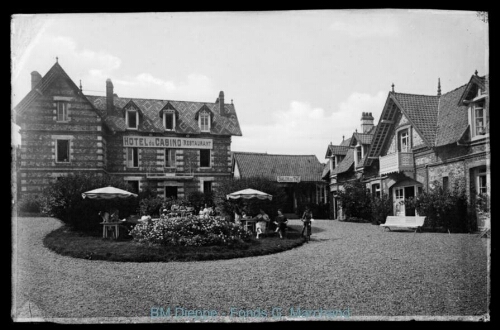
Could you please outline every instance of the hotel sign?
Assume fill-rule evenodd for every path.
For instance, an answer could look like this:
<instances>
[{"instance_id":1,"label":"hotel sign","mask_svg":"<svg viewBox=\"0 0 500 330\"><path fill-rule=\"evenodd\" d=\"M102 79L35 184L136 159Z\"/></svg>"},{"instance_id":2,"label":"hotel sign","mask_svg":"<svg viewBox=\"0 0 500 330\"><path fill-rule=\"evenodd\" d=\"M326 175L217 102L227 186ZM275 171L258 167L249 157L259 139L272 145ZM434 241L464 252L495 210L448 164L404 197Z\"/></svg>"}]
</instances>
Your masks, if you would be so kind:
<instances>
[{"instance_id":1,"label":"hotel sign","mask_svg":"<svg viewBox=\"0 0 500 330\"><path fill-rule=\"evenodd\" d=\"M300 182L300 176L277 176L277 182L291 182L296 183Z\"/></svg>"},{"instance_id":2,"label":"hotel sign","mask_svg":"<svg viewBox=\"0 0 500 330\"><path fill-rule=\"evenodd\" d=\"M213 149L213 139L182 138L178 137L162 137L140 136L123 136L123 147L138 147L161 148L168 148L191 149Z\"/></svg>"}]
</instances>

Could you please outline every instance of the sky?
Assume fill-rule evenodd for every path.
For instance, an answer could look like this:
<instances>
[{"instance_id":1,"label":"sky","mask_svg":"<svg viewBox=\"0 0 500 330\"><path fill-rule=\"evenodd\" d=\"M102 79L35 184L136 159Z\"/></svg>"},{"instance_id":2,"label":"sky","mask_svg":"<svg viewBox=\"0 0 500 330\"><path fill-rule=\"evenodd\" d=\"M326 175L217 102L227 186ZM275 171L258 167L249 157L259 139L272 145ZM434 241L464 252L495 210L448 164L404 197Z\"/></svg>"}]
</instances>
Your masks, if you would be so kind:
<instances>
[{"instance_id":1,"label":"sky","mask_svg":"<svg viewBox=\"0 0 500 330\"><path fill-rule=\"evenodd\" d=\"M11 65L12 107L18 104L31 88L31 71L38 71L43 77L59 57L58 62L77 85L81 84L86 95L105 95L105 82L108 77L113 81L114 92L122 97L130 97L207 102L214 102L222 90L227 103L233 101L243 135L232 137L231 151L265 152L273 154L315 155L324 163L328 143L339 144L343 138L349 138L356 129L360 130L362 112L371 112L377 124L393 82L395 92L430 95L436 95L439 77L443 94L467 83L477 69L479 75L489 74L488 25L473 11L415 10L359 10L270 11L258 12L199 12L56 14L13 15L11 22ZM14 124L12 144L20 144L20 137Z\"/></svg>"}]
</instances>

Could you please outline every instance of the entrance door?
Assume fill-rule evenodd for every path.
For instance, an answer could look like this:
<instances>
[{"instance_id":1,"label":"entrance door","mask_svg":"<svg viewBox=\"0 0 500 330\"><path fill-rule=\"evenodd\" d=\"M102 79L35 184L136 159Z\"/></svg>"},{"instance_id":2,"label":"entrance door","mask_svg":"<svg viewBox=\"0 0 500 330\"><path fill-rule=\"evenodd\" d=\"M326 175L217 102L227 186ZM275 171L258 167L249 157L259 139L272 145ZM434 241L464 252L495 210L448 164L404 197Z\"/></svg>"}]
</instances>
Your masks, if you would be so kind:
<instances>
[{"instance_id":1,"label":"entrance door","mask_svg":"<svg viewBox=\"0 0 500 330\"><path fill-rule=\"evenodd\" d=\"M405 208L403 203L405 198L404 197L404 189L403 187L393 188L394 199L393 197L394 211L394 215L397 216L405 216Z\"/></svg>"},{"instance_id":2,"label":"entrance door","mask_svg":"<svg viewBox=\"0 0 500 330\"><path fill-rule=\"evenodd\" d=\"M399 187L393 188L393 205L394 207L393 212L395 216L415 216L416 212L415 208L404 204L405 200L412 197L415 197L415 186L407 186L405 187Z\"/></svg>"},{"instance_id":3,"label":"entrance door","mask_svg":"<svg viewBox=\"0 0 500 330\"><path fill-rule=\"evenodd\" d=\"M404 191L405 199L407 199L411 197L414 198L415 196L415 186L407 186L409 187L404 187ZM415 208L407 205L405 205L405 216L415 216Z\"/></svg>"}]
</instances>

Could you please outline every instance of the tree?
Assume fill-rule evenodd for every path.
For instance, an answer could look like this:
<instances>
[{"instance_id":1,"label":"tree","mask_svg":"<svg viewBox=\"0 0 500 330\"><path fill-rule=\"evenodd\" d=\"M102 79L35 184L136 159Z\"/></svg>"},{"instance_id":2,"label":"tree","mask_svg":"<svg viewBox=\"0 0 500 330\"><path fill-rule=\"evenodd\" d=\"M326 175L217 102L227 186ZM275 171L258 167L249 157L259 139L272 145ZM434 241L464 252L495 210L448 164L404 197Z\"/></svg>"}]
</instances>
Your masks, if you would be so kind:
<instances>
[{"instance_id":1,"label":"tree","mask_svg":"<svg viewBox=\"0 0 500 330\"><path fill-rule=\"evenodd\" d=\"M359 181L352 181L344 184L344 190L337 193L342 206L342 209L346 216L347 220L354 218L366 220L371 220L371 196L369 190L367 190L365 184Z\"/></svg>"}]
</instances>

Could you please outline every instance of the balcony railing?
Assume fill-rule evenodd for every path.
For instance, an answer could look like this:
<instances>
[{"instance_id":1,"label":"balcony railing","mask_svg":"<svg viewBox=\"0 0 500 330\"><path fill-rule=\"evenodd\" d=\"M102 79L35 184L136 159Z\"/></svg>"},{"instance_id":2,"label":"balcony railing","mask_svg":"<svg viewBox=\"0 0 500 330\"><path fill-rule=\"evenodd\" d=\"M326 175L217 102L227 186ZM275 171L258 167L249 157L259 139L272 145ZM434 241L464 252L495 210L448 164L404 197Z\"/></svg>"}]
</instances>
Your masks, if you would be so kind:
<instances>
[{"instance_id":1,"label":"balcony railing","mask_svg":"<svg viewBox=\"0 0 500 330\"><path fill-rule=\"evenodd\" d=\"M384 156L379 157L380 169L380 175L397 172L408 171L414 171L414 158L412 152L398 152Z\"/></svg>"}]
</instances>

